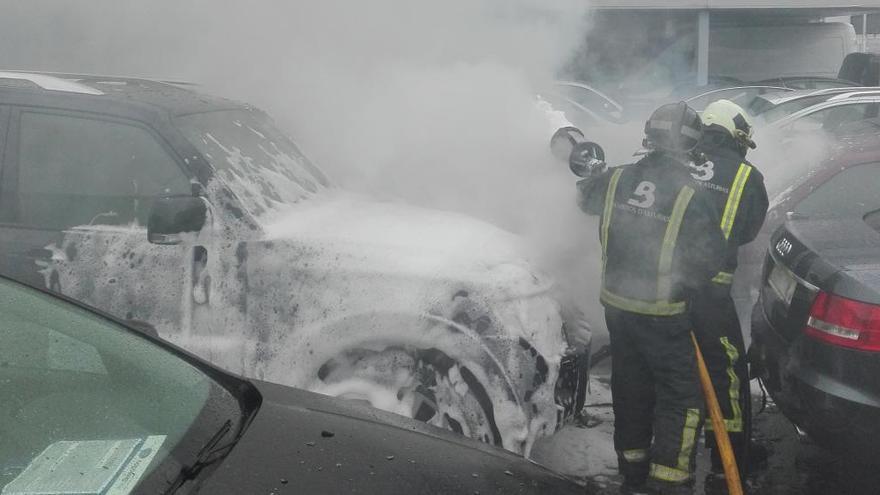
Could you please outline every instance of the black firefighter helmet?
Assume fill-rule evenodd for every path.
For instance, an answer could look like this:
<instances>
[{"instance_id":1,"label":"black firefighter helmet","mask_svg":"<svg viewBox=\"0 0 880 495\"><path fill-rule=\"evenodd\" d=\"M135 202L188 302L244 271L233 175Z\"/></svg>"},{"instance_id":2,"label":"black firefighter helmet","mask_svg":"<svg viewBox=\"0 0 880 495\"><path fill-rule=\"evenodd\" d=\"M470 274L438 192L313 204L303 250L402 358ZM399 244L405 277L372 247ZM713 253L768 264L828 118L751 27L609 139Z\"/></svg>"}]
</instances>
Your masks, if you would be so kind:
<instances>
[{"instance_id":1,"label":"black firefighter helmet","mask_svg":"<svg viewBox=\"0 0 880 495\"><path fill-rule=\"evenodd\" d=\"M655 110L645 125L645 147L652 150L665 151L676 153L687 153L694 149L702 137L702 123L698 113L684 102L664 105Z\"/></svg>"}]
</instances>

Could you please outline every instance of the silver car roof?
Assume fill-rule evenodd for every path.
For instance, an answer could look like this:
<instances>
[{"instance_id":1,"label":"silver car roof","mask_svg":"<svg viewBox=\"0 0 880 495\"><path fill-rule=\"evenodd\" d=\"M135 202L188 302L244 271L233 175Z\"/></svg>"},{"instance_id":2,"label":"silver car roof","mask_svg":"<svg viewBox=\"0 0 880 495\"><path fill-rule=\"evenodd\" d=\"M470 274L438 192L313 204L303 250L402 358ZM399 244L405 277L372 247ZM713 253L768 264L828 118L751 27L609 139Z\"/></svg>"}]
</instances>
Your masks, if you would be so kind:
<instances>
[{"instance_id":1,"label":"silver car roof","mask_svg":"<svg viewBox=\"0 0 880 495\"><path fill-rule=\"evenodd\" d=\"M829 100L811 106L794 113L770 124L766 127L773 128L779 128L784 127L799 119L825 109L865 103L880 103L880 93L873 96L867 96L845 97L837 99Z\"/></svg>"},{"instance_id":2,"label":"silver car roof","mask_svg":"<svg viewBox=\"0 0 880 495\"><path fill-rule=\"evenodd\" d=\"M759 96L761 98L775 106L792 101L815 96L828 95L835 95L865 91L880 91L880 87L851 87L840 87L820 89L810 89L798 90L782 93L767 94Z\"/></svg>"}]
</instances>

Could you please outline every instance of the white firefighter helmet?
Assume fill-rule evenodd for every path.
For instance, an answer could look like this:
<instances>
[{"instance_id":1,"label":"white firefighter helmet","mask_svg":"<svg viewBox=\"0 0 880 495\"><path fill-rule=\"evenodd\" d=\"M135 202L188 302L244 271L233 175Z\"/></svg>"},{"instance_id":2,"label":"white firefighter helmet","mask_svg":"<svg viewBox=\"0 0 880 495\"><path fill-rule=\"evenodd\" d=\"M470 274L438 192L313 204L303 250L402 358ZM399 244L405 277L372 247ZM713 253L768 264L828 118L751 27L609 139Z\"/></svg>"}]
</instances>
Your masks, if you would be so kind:
<instances>
[{"instance_id":1,"label":"white firefighter helmet","mask_svg":"<svg viewBox=\"0 0 880 495\"><path fill-rule=\"evenodd\" d=\"M716 126L721 128L729 134L735 141L744 146L753 149L757 147L752 138L754 129L751 119L745 111L738 105L728 100L722 99L713 102L706 107L701 116L702 121L705 129L711 131Z\"/></svg>"}]
</instances>

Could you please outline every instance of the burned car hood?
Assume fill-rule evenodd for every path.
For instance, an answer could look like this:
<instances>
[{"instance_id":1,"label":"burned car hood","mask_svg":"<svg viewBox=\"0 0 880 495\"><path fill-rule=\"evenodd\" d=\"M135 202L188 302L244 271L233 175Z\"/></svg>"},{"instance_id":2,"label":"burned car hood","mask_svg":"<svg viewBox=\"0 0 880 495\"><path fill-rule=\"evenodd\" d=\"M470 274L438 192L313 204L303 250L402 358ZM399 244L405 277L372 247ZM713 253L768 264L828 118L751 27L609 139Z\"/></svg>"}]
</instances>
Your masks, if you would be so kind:
<instances>
[{"instance_id":1,"label":"burned car hood","mask_svg":"<svg viewBox=\"0 0 880 495\"><path fill-rule=\"evenodd\" d=\"M423 493L474 493L493 494L582 493L582 488L536 464L502 450L462 438L449 432L358 404L272 384L256 382L263 397L263 403L254 420L230 454L202 485L199 492L217 494L262 493L374 493L398 494Z\"/></svg>"},{"instance_id":2,"label":"burned car hood","mask_svg":"<svg viewBox=\"0 0 880 495\"><path fill-rule=\"evenodd\" d=\"M529 264L527 250L520 238L493 225L461 214L422 208L399 202L373 200L346 193L336 193L313 199L276 218L265 228L267 242L294 243L301 249L320 251L335 270L382 273L386 276L421 277L433 280L458 280L502 289L515 297L517 292L528 293L549 288L550 281L537 273Z\"/></svg>"}]
</instances>

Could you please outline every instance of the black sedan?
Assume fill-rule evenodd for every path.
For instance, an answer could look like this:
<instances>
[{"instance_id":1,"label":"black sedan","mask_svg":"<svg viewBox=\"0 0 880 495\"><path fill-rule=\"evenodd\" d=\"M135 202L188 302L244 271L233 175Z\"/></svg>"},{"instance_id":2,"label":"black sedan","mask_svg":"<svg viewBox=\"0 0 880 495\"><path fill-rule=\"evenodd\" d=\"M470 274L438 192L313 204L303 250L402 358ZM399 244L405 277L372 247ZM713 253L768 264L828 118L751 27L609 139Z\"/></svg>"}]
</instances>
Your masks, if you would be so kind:
<instances>
[{"instance_id":1,"label":"black sedan","mask_svg":"<svg viewBox=\"0 0 880 495\"><path fill-rule=\"evenodd\" d=\"M876 462L880 453L880 299L880 211L867 214L832 218L788 220L773 236L763 272L761 294L752 316L753 362L770 393L785 415L823 446L846 452L848 459Z\"/></svg>"},{"instance_id":2,"label":"black sedan","mask_svg":"<svg viewBox=\"0 0 880 495\"><path fill-rule=\"evenodd\" d=\"M0 490L4 495L47 494L209 493L213 494L278 493L583 493L580 487L520 457L421 423L357 404L286 387L245 380L222 371L162 341L70 301L0 278Z\"/></svg>"}]
</instances>

